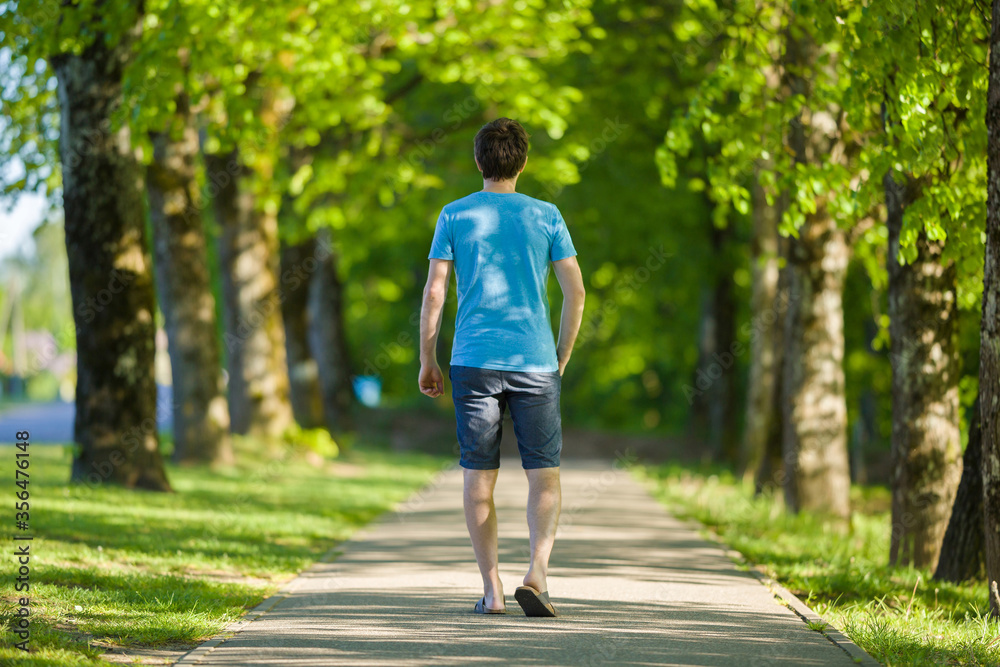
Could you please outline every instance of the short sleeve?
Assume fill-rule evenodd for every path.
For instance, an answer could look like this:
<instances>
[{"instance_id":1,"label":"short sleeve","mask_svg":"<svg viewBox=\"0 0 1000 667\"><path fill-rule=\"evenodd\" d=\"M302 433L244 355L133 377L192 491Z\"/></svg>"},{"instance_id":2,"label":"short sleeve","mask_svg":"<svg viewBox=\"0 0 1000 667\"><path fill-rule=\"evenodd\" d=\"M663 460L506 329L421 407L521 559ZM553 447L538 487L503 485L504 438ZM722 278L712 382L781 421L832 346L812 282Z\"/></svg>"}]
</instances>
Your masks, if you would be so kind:
<instances>
[{"instance_id":1,"label":"short sleeve","mask_svg":"<svg viewBox=\"0 0 1000 667\"><path fill-rule=\"evenodd\" d=\"M577 251L575 249L566 224L561 214L558 209L554 207L555 213L555 227L552 242L550 249L550 261L557 261L577 255Z\"/></svg>"},{"instance_id":2,"label":"short sleeve","mask_svg":"<svg viewBox=\"0 0 1000 667\"><path fill-rule=\"evenodd\" d=\"M447 215L443 209L437 221L428 259L454 260L453 243L450 226Z\"/></svg>"}]
</instances>

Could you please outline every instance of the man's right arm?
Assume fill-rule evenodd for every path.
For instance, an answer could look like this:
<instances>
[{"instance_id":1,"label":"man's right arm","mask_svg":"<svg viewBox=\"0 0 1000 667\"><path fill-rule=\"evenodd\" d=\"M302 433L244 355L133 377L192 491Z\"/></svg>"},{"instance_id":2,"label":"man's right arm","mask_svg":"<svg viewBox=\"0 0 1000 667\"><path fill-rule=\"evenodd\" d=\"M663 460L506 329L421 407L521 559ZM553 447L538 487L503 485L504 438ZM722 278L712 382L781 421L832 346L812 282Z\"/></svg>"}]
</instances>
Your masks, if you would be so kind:
<instances>
[{"instance_id":1,"label":"man's right arm","mask_svg":"<svg viewBox=\"0 0 1000 667\"><path fill-rule=\"evenodd\" d=\"M436 348L453 261L434 258L430 259L428 278L424 291L420 319L420 362L421 366L418 381L420 391L431 397L443 395L443 377L437 359Z\"/></svg>"},{"instance_id":2,"label":"man's right arm","mask_svg":"<svg viewBox=\"0 0 1000 667\"><path fill-rule=\"evenodd\" d=\"M562 375L572 353L573 347L581 325L585 299L585 290L581 272L576 256L552 262L553 268L563 294L559 334L557 345L557 355L560 375Z\"/></svg>"}]
</instances>

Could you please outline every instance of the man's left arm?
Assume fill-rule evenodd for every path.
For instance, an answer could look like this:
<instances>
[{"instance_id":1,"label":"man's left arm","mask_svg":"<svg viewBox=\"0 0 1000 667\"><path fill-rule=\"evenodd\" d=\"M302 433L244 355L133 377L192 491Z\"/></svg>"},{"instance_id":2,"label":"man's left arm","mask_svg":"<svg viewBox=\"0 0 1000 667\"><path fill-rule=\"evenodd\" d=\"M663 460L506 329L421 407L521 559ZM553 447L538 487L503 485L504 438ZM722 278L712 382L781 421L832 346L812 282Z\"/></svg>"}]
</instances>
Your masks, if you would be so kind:
<instances>
[{"instance_id":1,"label":"man's left arm","mask_svg":"<svg viewBox=\"0 0 1000 667\"><path fill-rule=\"evenodd\" d=\"M421 393L431 397L438 397L444 393L442 373L437 360L436 351L438 337L449 283L452 261L440 259L430 259L430 264L427 282L424 288L420 322L420 361L421 365L418 383Z\"/></svg>"}]
</instances>

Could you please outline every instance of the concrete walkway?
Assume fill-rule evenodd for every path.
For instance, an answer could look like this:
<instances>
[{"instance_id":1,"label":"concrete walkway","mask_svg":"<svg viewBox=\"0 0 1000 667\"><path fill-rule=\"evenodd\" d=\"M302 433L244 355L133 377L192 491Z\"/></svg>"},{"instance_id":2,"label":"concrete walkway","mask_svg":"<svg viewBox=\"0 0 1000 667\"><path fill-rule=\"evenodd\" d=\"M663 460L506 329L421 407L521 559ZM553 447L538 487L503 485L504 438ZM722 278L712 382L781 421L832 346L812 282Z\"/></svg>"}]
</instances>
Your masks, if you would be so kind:
<instances>
[{"instance_id":1,"label":"concrete walkway","mask_svg":"<svg viewBox=\"0 0 1000 667\"><path fill-rule=\"evenodd\" d=\"M0 444L14 444L14 434L18 431L29 431L32 444L71 444L73 440L73 433L75 414L75 404L58 401L34 403L30 402L8 405L0 411ZM171 387L158 386L157 420L160 433L172 430L172 413L173 409Z\"/></svg>"},{"instance_id":2,"label":"concrete walkway","mask_svg":"<svg viewBox=\"0 0 1000 667\"><path fill-rule=\"evenodd\" d=\"M701 538L692 527L673 518L627 472L607 463L569 463L563 466L563 514L549 575L550 595L563 616L553 619L524 617L512 594L523 576L527 553L527 531L524 514L527 485L517 460L503 460L496 499L500 527L501 571L507 594L508 615L483 616L470 613L482 590L462 514L460 469L444 472L435 482L325 559L310 568L217 638L183 656L178 665L349 665L356 666L477 665L533 665L546 666L639 665L840 666L877 663L832 628L827 636L809 628L801 615L811 613L796 600L787 607L754 575L738 570L722 548Z\"/></svg>"}]
</instances>

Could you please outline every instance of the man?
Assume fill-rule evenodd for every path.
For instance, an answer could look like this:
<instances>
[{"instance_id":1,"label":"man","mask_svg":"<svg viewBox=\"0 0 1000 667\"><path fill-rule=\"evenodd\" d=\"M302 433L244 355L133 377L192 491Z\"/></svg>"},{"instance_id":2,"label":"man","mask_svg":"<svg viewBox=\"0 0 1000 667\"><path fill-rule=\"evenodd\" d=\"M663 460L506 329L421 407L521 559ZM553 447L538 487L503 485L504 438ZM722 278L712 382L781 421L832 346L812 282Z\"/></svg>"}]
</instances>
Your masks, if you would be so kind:
<instances>
[{"instance_id":1,"label":"man","mask_svg":"<svg viewBox=\"0 0 1000 667\"><path fill-rule=\"evenodd\" d=\"M429 255L430 265L421 314L419 389L432 398L443 394L443 377L436 358L436 345L452 264L456 273L458 308L449 374L456 413L461 465L464 469L464 504L467 524L484 585L484 596L475 606L476 613L506 613L503 587L498 575L497 524L493 495L499 467L499 448L504 410L509 407L529 488L527 513L532 561L515 597L527 616L557 616L549 597L546 577L561 505L559 470L562 441L559 402L562 377L581 324L585 292L575 249L562 216L554 205L515 192L516 181L527 161L528 135L518 122L502 117L483 126L474 140L474 157L483 178L483 189L444 206L438 219ZM546 288L550 261L564 296L557 344L553 337Z\"/></svg>"}]
</instances>

